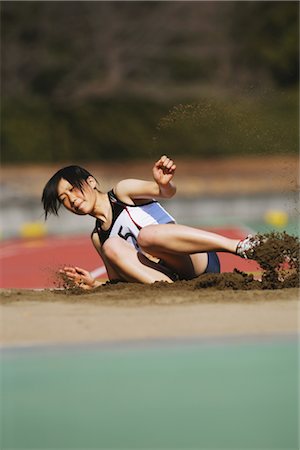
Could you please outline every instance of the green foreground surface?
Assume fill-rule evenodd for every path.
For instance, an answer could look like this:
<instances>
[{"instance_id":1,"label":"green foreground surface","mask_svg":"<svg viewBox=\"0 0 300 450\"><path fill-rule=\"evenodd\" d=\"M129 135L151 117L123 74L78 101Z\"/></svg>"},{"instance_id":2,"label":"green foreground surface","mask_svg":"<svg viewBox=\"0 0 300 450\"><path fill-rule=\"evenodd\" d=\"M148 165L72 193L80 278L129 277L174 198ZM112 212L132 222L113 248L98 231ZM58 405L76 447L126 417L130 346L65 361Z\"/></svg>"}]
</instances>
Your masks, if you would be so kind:
<instances>
[{"instance_id":1,"label":"green foreground surface","mask_svg":"<svg viewBox=\"0 0 300 450\"><path fill-rule=\"evenodd\" d=\"M1 449L16 448L60 449L65 448L89 448L150 449L167 448L188 449L298 449L298 346L296 338L274 339L265 340L240 340L234 339L203 341L141 343L52 348L3 350L1 360L1 415Z\"/></svg>"}]
</instances>

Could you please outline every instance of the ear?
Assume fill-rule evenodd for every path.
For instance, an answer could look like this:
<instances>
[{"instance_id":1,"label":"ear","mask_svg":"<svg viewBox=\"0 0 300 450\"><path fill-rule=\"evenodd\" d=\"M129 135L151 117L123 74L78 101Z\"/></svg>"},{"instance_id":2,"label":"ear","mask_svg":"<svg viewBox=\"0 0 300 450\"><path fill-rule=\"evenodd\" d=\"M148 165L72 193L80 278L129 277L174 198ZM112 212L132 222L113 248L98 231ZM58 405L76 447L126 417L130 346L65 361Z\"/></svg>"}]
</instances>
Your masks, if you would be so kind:
<instances>
[{"instance_id":1,"label":"ear","mask_svg":"<svg viewBox=\"0 0 300 450\"><path fill-rule=\"evenodd\" d=\"M90 176L86 179L87 184L93 189L95 189L97 185L97 183L94 177Z\"/></svg>"}]
</instances>

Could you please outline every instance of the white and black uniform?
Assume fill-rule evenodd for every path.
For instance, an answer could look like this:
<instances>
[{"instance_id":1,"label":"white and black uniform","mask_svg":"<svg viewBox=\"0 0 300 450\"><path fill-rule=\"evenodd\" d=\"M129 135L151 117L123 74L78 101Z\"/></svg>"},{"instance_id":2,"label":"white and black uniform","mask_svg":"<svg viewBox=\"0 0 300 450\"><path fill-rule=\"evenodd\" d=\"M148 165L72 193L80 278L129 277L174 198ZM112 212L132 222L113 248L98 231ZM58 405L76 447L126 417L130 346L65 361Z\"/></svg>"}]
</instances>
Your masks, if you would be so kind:
<instances>
[{"instance_id":1,"label":"white and black uniform","mask_svg":"<svg viewBox=\"0 0 300 450\"><path fill-rule=\"evenodd\" d=\"M102 230L100 220L96 218L96 225L93 233L97 232L102 246L109 237L118 236L124 239L132 245L138 250L137 237L139 233L140 229L148 225L159 224L175 223L175 219L156 201L152 200L143 204L135 205L129 205L118 199L112 190L108 192L108 196L112 210L112 222L110 228L107 230Z\"/></svg>"}]
</instances>

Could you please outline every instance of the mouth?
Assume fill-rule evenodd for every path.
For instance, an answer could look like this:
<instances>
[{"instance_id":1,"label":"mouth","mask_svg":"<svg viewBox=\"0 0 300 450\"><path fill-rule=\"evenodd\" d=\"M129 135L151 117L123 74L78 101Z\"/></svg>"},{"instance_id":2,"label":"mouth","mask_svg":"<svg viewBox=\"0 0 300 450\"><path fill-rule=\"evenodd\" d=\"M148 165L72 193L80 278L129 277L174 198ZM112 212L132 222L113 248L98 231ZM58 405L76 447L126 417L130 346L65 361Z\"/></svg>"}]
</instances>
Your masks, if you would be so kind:
<instances>
[{"instance_id":1,"label":"mouth","mask_svg":"<svg viewBox=\"0 0 300 450\"><path fill-rule=\"evenodd\" d=\"M75 205L74 204L74 208L76 211L80 211L82 208L82 204L83 206L84 201L82 201L78 203Z\"/></svg>"}]
</instances>

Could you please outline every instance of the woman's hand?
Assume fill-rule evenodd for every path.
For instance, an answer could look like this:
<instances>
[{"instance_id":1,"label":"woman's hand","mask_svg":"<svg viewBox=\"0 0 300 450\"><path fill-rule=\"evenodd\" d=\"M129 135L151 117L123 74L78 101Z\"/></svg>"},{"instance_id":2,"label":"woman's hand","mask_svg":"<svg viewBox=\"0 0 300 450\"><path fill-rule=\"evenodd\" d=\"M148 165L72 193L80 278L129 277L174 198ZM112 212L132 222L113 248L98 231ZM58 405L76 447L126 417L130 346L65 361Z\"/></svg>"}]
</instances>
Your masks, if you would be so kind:
<instances>
[{"instance_id":1,"label":"woman's hand","mask_svg":"<svg viewBox=\"0 0 300 450\"><path fill-rule=\"evenodd\" d=\"M164 155L156 162L153 168L153 176L155 181L161 186L165 186L169 184L175 174L176 166L172 160L166 156Z\"/></svg>"},{"instance_id":2,"label":"woman's hand","mask_svg":"<svg viewBox=\"0 0 300 450\"><path fill-rule=\"evenodd\" d=\"M94 288L98 285L97 281L93 278L87 270L77 267L64 267L64 268L60 270L60 273L74 284L74 285L86 290L89 290Z\"/></svg>"}]
</instances>

